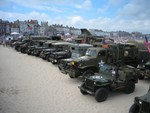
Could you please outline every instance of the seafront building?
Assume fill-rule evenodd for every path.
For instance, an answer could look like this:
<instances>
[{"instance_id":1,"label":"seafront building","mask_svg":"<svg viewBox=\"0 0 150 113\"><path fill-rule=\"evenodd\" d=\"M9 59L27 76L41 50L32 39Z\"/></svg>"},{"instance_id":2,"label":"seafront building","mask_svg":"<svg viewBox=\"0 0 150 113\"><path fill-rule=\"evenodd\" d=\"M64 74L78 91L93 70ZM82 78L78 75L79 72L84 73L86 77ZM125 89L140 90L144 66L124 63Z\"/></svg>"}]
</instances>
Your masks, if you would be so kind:
<instances>
[{"instance_id":1,"label":"seafront building","mask_svg":"<svg viewBox=\"0 0 150 113\"><path fill-rule=\"evenodd\" d=\"M20 34L21 35L37 35L46 36L59 35L65 38L76 37L82 34L82 30L81 29L67 26L67 25L65 26L61 24L57 24L49 25L50 24L46 21L43 21L39 24L37 20L27 20L23 21L17 20L13 22L8 22L10 21L0 19L0 36L5 36L9 35L13 32L16 32ZM131 36L134 40L134 38L138 39L144 36L143 35L143 34L139 32L134 32L130 33L125 31L109 31L111 32L100 30L102 29L87 29L89 33L90 34L94 36L103 36L107 37L116 38L120 37L131 38Z\"/></svg>"},{"instance_id":2,"label":"seafront building","mask_svg":"<svg viewBox=\"0 0 150 113\"><path fill-rule=\"evenodd\" d=\"M0 36L5 35L9 35L11 32L11 23L9 21L0 19Z\"/></svg>"}]
</instances>

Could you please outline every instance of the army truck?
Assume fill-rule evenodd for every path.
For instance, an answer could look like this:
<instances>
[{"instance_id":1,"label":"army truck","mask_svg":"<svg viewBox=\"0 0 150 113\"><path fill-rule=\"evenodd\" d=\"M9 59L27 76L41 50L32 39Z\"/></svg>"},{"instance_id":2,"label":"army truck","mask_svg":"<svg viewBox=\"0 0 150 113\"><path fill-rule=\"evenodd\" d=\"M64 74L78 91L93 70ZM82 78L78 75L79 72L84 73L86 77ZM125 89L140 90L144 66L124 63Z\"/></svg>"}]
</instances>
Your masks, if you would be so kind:
<instances>
[{"instance_id":1,"label":"army truck","mask_svg":"<svg viewBox=\"0 0 150 113\"><path fill-rule=\"evenodd\" d=\"M46 40L35 40L33 45L32 46L28 46L27 53L29 55L34 55L36 51L36 48L43 47L44 42L46 42Z\"/></svg>"},{"instance_id":2,"label":"army truck","mask_svg":"<svg viewBox=\"0 0 150 113\"><path fill-rule=\"evenodd\" d=\"M59 63L61 59L70 58L71 57L71 53L70 48L71 42L69 45L69 43L66 45L64 45L61 51L52 52L50 55L50 58L49 59L52 64L54 64Z\"/></svg>"},{"instance_id":3,"label":"army truck","mask_svg":"<svg viewBox=\"0 0 150 113\"><path fill-rule=\"evenodd\" d=\"M15 50L20 51L22 49L19 47L22 47L20 46L26 43L29 43L31 41L27 39L21 39L23 40L19 40L15 42L14 41L13 48L14 46Z\"/></svg>"},{"instance_id":4,"label":"army truck","mask_svg":"<svg viewBox=\"0 0 150 113\"><path fill-rule=\"evenodd\" d=\"M50 56L52 52L56 52L63 51L65 47L69 46L70 43L68 42L60 41L58 42L52 43L52 47L46 52L45 53L46 59L47 61L51 61L51 57Z\"/></svg>"},{"instance_id":5,"label":"army truck","mask_svg":"<svg viewBox=\"0 0 150 113\"><path fill-rule=\"evenodd\" d=\"M86 50L91 47L93 46L89 44L71 44L70 47L71 57L69 58L60 60L59 64L58 65L59 70L63 73L67 74L68 72L68 64L69 64L76 58L83 56L85 56Z\"/></svg>"},{"instance_id":6,"label":"army truck","mask_svg":"<svg viewBox=\"0 0 150 113\"><path fill-rule=\"evenodd\" d=\"M85 56L80 57L73 60L69 65L68 73L71 78L75 78L81 76L86 77L84 76L95 74L93 73L98 72L99 68L99 63L100 61L104 61L106 63L111 64L116 62L120 60L123 65L125 64L136 65L137 67L138 50L138 48L133 44L110 44L108 45L103 47L99 47L95 48L95 47L87 49L86 54Z\"/></svg>"},{"instance_id":7,"label":"army truck","mask_svg":"<svg viewBox=\"0 0 150 113\"><path fill-rule=\"evenodd\" d=\"M130 107L129 112L130 113L150 113L150 88L149 91L144 95L139 97L135 97L134 102L134 104Z\"/></svg>"},{"instance_id":8,"label":"army truck","mask_svg":"<svg viewBox=\"0 0 150 113\"><path fill-rule=\"evenodd\" d=\"M41 57L39 58L46 59L48 54L50 53L48 52L55 50L52 46L52 43L57 43L59 41L53 40L48 40L48 41L44 43L44 46L47 48L42 49L39 56Z\"/></svg>"},{"instance_id":9,"label":"army truck","mask_svg":"<svg viewBox=\"0 0 150 113\"><path fill-rule=\"evenodd\" d=\"M34 45L34 41L36 40L31 40L21 45L20 46L20 52L23 53L27 53L27 51L28 47Z\"/></svg>"},{"instance_id":10,"label":"army truck","mask_svg":"<svg viewBox=\"0 0 150 113\"><path fill-rule=\"evenodd\" d=\"M38 42L38 45L34 47L34 49L31 54L34 56L37 56L38 57L40 53L42 50L42 49L46 49L46 46L45 48L44 43L48 40L41 40L36 42Z\"/></svg>"},{"instance_id":11,"label":"army truck","mask_svg":"<svg viewBox=\"0 0 150 113\"><path fill-rule=\"evenodd\" d=\"M139 79L144 79L146 77L150 78L150 53L148 51L147 47L145 45L143 40L128 40L129 43L133 43L138 47L139 51L138 60L139 58L138 63L137 69L138 68L139 69L139 73L140 73Z\"/></svg>"},{"instance_id":12,"label":"army truck","mask_svg":"<svg viewBox=\"0 0 150 113\"><path fill-rule=\"evenodd\" d=\"M128 94L133 92L135 88L135 83L139 82L138 81L138 76L136 68L135 68L131 66L126 65L122 66L115 66L107 64L104 64L104 62L102 62L100 68L99 73L96 73L92 76L86 77L83 84L80 87L79 85L80 91L83 95L89 94L94 95L97 102L101 102L106 100L108 96L108 93L109 91L124 90L124 92Z\"/></svg>"}]
</instances>

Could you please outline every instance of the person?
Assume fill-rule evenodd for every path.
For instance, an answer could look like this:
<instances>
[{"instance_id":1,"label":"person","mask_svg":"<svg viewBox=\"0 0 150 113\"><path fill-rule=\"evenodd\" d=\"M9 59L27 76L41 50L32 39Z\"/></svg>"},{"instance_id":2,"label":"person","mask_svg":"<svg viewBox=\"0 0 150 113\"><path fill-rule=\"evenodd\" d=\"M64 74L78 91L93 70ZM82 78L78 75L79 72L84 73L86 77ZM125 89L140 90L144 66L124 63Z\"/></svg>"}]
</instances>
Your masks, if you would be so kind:
<instances>
[{"instance_id":1,"label":"person","mask_svg":"<svg viewBox=\"0 0 150 113\"><path fill-rule=\"evenodd\" d=\"M5 47L5 43L6 45L5 40L2 41L3 47Z\"/></svg>"}]
</instances>

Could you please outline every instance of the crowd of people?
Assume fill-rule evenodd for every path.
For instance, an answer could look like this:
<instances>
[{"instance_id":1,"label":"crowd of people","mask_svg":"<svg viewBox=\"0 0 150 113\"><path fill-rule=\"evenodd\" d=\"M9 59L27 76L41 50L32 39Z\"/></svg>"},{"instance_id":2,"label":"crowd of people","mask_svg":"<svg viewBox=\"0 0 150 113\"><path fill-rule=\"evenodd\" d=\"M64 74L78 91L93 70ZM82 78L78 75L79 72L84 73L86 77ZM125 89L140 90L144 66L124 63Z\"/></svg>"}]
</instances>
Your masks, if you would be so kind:
<instances>
[{"instance_id":1,"label":"crowd of people","mask_svg":"<svg viewBox=\"0 0 150 113\"><path fill-rule=\"evenodd\" d=\"M4 39L2 40L1 41L1 45L4 47L9 47L10 45L11 39Z\"/></svg>"}]
</instances>

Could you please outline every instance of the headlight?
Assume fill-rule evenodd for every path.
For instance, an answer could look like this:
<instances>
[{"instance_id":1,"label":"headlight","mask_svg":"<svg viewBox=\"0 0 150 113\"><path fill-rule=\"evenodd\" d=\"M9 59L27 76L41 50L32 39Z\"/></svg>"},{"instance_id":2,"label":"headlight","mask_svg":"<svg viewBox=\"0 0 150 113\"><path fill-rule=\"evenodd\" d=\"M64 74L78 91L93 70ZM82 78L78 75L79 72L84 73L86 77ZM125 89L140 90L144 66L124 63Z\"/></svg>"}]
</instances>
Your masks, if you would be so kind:
<instances>
[{"instance_id":1,"label":"headlight","mask_svg":"<svg viewBox=\"0 0 150 113\"><path fill-rule=\"evenodd\" d=\"M142 101L139 101L139 104L142 104Z\"/></svg>"},{"instance_id":2,"label":"headlight","mask_svg":"<svg viewBox=\"0 0 150 113\"><path fill-rule=\"evenodd\" d=\"M75 62L73 61L70 63L73 65L75 65Z\"/></svg>"},{"instance_id":3,"label":"headlight","mask_svg":"<svg viewBox=\"0 0 150 113\"><path fill-rule=\"evenodd\" d=\"M83 64L78 65L81 67L82 65Z\"/></svg>"},{"instance_id":4,"label":"headlight","mask_svg":"<svg viewBox=\"0 0 150 113\"><path fill-rule=\"evenodd\" d=\"M96 85L96 82L94 82L94 85Z\"/></svg>"}]
</instances>

